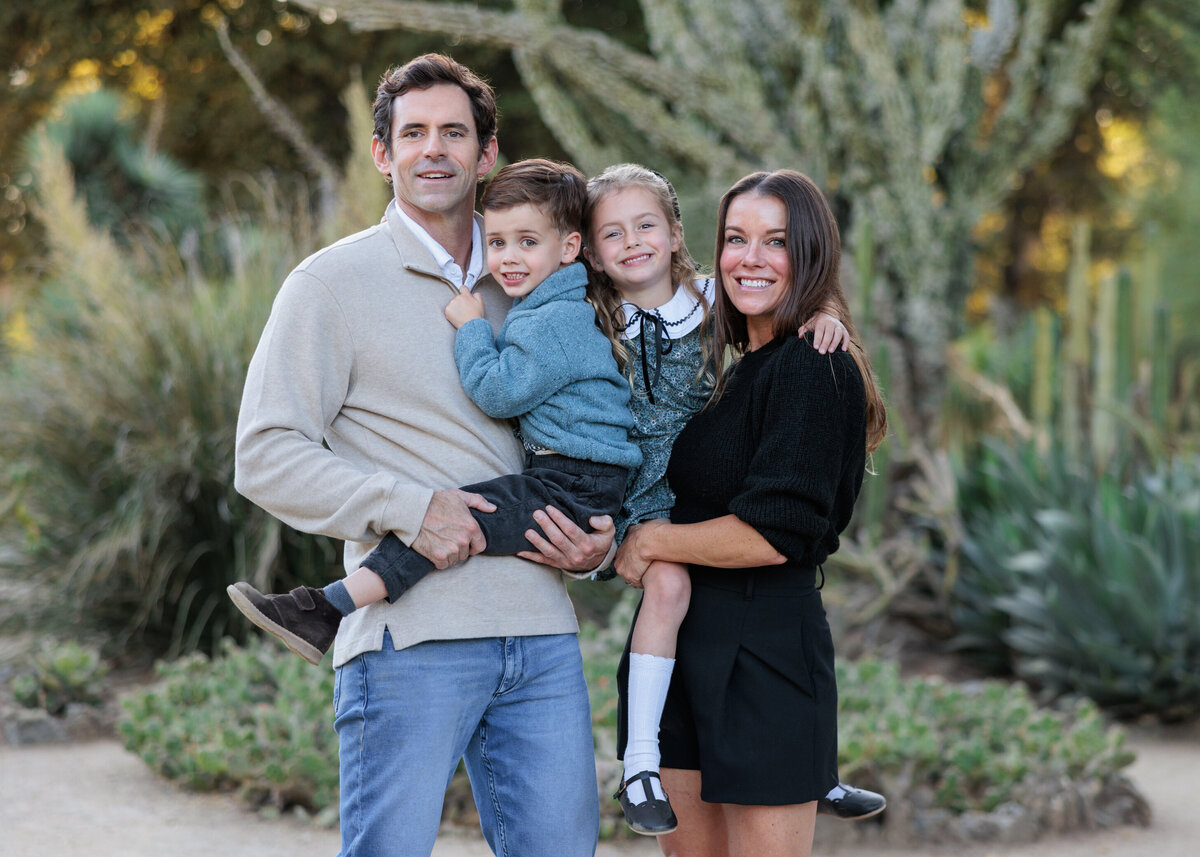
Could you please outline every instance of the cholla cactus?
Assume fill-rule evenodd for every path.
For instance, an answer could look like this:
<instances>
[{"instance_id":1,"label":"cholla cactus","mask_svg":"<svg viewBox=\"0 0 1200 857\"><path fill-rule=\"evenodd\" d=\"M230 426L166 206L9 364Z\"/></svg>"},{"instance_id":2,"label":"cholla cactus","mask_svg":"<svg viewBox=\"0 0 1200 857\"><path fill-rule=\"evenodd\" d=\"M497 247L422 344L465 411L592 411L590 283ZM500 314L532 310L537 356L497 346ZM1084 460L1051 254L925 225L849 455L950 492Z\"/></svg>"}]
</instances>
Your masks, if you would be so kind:
<instances>
[{"instance_id":1,"label":"cholla cactus","mask_svg":"<svg viewBox=\"0 0 1200 857\"><path fill-rule=\"evenodd\" d=\"M649 162L686 184L717 192L749 170L787 166L805 171L849 204L851 218L868 217L874 225L881 285L875 298L891 309L878 315L894 342L895 376L891 398L912 429L931 424L944 381L946 343L954 336L971 269L969 230L983 212L996 208L1012 190L1014 179L1058 146L1072 127L1098 74L1100 50L1108 37L1120 0L1094 0L1079 10L1066 0L989 0L985 17L964 0L762 0L753 4L718 0L640 0L650 51L641 53L603 34L566 24L560 0L515 0L508 10L481 9L469 4L391 0L296 0L303 7L339 15L359 30L401 28L509 48L548 126L585 172L625 158Z\"/></svg>"}]
</instances>

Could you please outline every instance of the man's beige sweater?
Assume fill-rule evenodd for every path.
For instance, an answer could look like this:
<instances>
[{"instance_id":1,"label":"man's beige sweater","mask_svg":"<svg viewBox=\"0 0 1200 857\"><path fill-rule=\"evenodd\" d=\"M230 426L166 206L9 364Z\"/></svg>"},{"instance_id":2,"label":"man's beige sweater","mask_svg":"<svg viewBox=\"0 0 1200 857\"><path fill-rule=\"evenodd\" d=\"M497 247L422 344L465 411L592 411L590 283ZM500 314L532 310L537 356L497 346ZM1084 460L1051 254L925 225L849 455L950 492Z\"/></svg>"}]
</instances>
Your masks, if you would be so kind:
<instances>
[{"instance_id":1,"label":"man's beige sweater","mask_svg":"<svg viewBox=\"0 0 1200 857\"><path fill-rule=\"evenodd\" d=\"M237 428L235 488L292 527L345 540L345 568L352 571L386 531L393 531L407 544L416 537L434 489L451 488L521 470L522 450L507 424L488 418L463 392L453 358L455 331L442 312L457 290L398 217L392 205L383 223L348 237L304 260L284 281L248 370ZM383 600L344 619L333 650L335 668L364 651L381 649L386 629L398 649L431 640L574 633L579 629L560 572L516 558L478 556L450 569L433 572L392 605ZM498 329L511 302L489 276L474 287L484 298L489 322Z\"/></svg>"}]
</instances>

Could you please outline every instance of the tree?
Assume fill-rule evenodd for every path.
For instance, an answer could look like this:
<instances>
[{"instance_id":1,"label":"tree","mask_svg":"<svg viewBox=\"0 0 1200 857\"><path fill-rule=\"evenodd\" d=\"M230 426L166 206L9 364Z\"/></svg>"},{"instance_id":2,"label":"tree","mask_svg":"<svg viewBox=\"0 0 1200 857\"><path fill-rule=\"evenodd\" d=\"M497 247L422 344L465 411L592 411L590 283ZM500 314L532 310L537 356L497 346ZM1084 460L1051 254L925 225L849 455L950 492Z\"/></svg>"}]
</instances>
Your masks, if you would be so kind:
<instances>
[{"instance_id":1,"label":"tree","mask_svg":"<svg viewBox=\"0 0 1200 857\"><path fill-rule=\"evenodd\" d=\"M749 170L787 166L801 168L830 191L852 233L868 224L877 244L874 269L879 279L873 314L894 346L891 399L915 443L932 434L945 377L945 347L956 333L972 267L971 226L1013 193L1016 178L1055 150L1070 133L1096 79L1121 0L1028 0L929 0L767 1L731 4L714 0L640 0L647 50L566 21L562 0L516 0L507 8L399 0L296 0L304 9L332 9L355 29L436 32L509 50L546 123L573 159L589 172L631 157L716 193Z\"/></svg>"},{"instance_id":2,"label":"tree","mask_svg":"<svg viewBox=\"0 0 1200 857\"><path fill-rule=\"evenodd\" d=\"M0 119L0 292L9 273L34 266L45 253L44 237L28 210L32 172L26 167L20 145L36 124L57 110L65 97L100 86L122 93L148 152L164 152L207 178L210 191L231 175L272 171L284 177L319 178L311 163L281 138L253 103L252 94L225 55L211 22L223 17L231 43L246 57L268 92L285 103L326 158L340 165L347 156L346 110L340 98L352 80L360 79L369 87L387 67L424 51L452 49L440 35L399 31L355 34L343 23L323 24L321 18L280 0L128 0L118 3L97 3L90 0L41 0L0 4L0 55L7 84ZM501 107L507 119L506 154L513 158L536 154L564 157L565 153L547 145L548 134L523 89L506 51L479 44L454 50L464 62L487 71L501 93Z\"/></svg>"}]
</instances>

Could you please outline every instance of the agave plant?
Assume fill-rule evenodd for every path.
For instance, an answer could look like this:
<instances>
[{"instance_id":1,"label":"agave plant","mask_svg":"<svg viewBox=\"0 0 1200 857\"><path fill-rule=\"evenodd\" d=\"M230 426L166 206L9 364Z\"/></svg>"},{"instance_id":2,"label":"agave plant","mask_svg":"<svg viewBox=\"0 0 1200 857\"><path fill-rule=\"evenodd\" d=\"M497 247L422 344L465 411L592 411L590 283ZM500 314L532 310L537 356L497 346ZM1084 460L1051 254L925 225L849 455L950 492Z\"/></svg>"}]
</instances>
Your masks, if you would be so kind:
<instances>
[{"instance_id":1,"label":"agave plant","mask_svg":"<svg viewBox=\"0 0 1200 857\"><path fill-rule=\"evenodd\" d=\"M995 660L1003 655L1016 673L1049 694L1083 693L1122 717L1152 712L1163 720L1182 719L1200 713L1200 481L1195 460L1179 459L1122 485L1115 476L1061 464L1065 457L1051 456L1048 462L992 447L994 463L973 480L972 490L991 497L990 505L964 508L967 536L955 610L960 630L957 645Z\"/></svg>"}]
</instances>

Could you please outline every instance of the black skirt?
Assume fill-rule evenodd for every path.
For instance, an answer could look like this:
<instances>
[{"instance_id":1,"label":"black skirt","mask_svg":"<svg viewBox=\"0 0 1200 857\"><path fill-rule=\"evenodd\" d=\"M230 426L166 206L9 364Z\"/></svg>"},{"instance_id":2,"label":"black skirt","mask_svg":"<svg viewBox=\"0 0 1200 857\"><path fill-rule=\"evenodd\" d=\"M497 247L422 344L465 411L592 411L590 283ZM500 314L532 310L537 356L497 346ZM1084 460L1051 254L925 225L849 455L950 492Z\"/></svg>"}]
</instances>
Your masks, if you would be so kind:
<instances>
[{"instance_id":1,"label":"black skirt","mask_svg":"<svg viewBox=\"0 0 1200 857\"><path fill-rule=\"evenodd\" d=\"M791 805L819 799L837 784L837 700L832 639L814 572L783 566L769 569L727 570L692 567L692 599L680 632L675 666L660 728L662 767L701 771L703 801L748 805ZM627 736L627 693L629 642L617 673L620 696L618 735L619 757L623 757Z\"/></svg>"}]
</instances>

